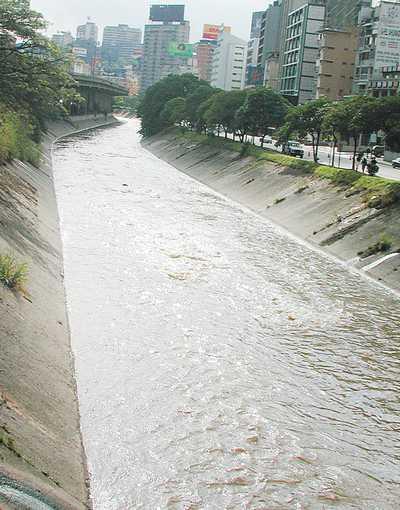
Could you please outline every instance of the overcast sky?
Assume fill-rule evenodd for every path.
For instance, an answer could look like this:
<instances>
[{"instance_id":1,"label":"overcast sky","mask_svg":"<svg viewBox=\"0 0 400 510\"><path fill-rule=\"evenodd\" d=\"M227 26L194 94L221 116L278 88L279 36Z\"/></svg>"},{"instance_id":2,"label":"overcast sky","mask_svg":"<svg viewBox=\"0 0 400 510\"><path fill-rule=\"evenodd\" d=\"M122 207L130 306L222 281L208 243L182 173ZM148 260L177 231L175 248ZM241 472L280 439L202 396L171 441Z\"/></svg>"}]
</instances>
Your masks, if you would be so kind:
<instances>
[{"instance_id":1,"label":"overcast sky","mask_svg":"<svg viewBox=\"0 0 400 510\"><path fill-rule=\"evenodd\" d=\"M216 24L224 24L232 27L232 32L237 36L248 39L250 28L251 15L253 11L263 10L273 0L182 0L172 1L126 0L31 0L32 8L43 13L45 17L50 23L49 34L62 30L67 30L74 33L77 25L85 22L89 17L98 24L101 29L104 25L127 24L143 28L148 18L149 7L151 3L164 3L179 4L186 3L186 17L191 23L191 40L196 42L200 37L203 24L207 23Z\"/></svg>"}]
</instances>

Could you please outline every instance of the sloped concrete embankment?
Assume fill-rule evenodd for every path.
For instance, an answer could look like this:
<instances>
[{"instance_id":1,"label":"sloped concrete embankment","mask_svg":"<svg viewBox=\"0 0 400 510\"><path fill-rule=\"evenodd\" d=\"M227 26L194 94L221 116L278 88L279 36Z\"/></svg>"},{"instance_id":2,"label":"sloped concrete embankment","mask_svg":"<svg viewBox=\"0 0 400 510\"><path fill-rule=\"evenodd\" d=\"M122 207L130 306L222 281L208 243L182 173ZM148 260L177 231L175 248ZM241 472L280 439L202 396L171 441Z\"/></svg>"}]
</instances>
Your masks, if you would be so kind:
<instances>
[{"instance_id":1,"label":"sloped concrete embankment","mask_svg":"<svg viewBox=\"0 0 400 510\"><path fill-rule=\"evenodd\" d=\"M172 131L142 141L145 148L183 172L286 229L297 236L321 248L396 290L400 290L400 202L383 207L381 203L375 208L371 206L370 194L365 191L352 189L348 186L340 186L300 169L289 168L273 162L249 157L242 157L235 151L220 144L208 144L186 138ZM393 242L388 253L376 253L363 259L358 255L379 242L383 233Z\"/></svg>"},{"instance_id":2,"label":"sloped concrete embankment","mask_svg":"<svg viewBox=\"0 0 400 510\"><path fill-rule=\"evenodd\" d=\"M40 169L17 161L0 167L0 253L12 253L19 261L28 263L29 273L24 292L13 292L0 284L0 508L48 508L34 501L47 502L49 508L81 509L90 507L87 482L86 463L81 439L78 407L64 291L62 250L51 164L51 147L54 139L73 132L116 121L111 119L74 119L71 123L61 122L50 125L46 136Z\"/></svg>"}]
</instances>

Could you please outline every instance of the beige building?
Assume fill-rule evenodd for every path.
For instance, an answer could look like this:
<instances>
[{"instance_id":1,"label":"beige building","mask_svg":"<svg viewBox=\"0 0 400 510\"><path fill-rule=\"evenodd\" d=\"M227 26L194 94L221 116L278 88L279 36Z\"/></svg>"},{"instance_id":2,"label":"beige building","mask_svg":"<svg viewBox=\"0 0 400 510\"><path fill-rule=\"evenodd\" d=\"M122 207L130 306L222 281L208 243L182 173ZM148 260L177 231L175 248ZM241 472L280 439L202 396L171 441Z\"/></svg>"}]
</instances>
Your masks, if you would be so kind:
<instances>
[{"instance_id":1,"label":"beige building","mask_svg":"<svg viewBox=\"0 0 400 510\"><path fill-rule=\"evenodd\" d=\"M339 100L346 96L351 95L352 91L358 38L356 29L349 31L344 31L327 28L321 31L319 40L320 44L319 55L317 62L317 81L316 98L326 97L332 100Z\"/></svg>"}]
</instances>

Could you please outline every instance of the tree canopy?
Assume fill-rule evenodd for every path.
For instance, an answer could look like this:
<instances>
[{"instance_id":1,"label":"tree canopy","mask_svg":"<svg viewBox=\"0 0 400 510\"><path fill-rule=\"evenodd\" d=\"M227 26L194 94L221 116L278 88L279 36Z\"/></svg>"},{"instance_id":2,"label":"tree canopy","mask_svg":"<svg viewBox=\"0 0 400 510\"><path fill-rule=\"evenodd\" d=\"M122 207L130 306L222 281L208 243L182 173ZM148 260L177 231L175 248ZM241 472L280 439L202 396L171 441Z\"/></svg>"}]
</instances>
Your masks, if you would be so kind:
<instances>
[{"instance_id":1,"label":"tree canopy","mask_svg":"<svg viewBox=\"0 0 400 510\"><path fill-rule=\"evenodd\" d=\"M0 5L0 99L5 106L29 114L37 137L47 118L67 112L70 102L77 99L74 81L68 73L69 63L56 46L40 33L46 26L46 22L41 14L31 10L27 0L1 0Z\"/></svg>"}]
</instances>

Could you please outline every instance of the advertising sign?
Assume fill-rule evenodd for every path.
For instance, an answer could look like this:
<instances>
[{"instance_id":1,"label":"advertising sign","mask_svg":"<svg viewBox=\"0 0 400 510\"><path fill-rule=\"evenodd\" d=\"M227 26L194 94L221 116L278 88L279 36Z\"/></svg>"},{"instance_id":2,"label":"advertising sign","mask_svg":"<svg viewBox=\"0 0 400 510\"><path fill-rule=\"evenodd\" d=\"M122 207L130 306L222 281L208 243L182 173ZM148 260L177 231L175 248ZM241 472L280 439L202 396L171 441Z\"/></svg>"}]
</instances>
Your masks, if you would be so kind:
<instances>
[{"instance_id":1,"label":"advertising sign","mask_svg":"<svg viewBox=\"0 0 400 510\"><path fill-rule=\"evenodd\" d=\"M380 72L383 67L388 66L394 66L398 64L400 60L400 4L396 4L387 2L382 2L376 43L375 72Z\"/></svg>"},{"instance_id":2,"label":"advertising sign","mask_svg":"<svg viewBox=\"0 0 400 510\"><path fill-rule=\"evenodd\" d=\"M217 25L205 24L203 30L203 39L213 40L217 40L219 36L220 32L224 31L225 32L231 32L231 27L226 27L222 25Z\"/></svg>"},{"instance_id":3,"label":"advertising sign","mask_svg":"<svg viewBox=\"0 0 400 510\"><path fill-rule=\"evenodd\" d=\"M168 53L168 54L173 57L186 58L192 58L193 56L193 52L194 48L192 44L173 42L169 44Z\"/></svg>"},{"instance_id":4,"label":"advertising sign","mask_svg":"<svg viewBox=\"0 0 400 510\"><path fill-rule=\"evenodd\" d=\"M152 5L150 9L150 21L167 22L184 22L185 5Z\"/></svg>"}]
</instances>

